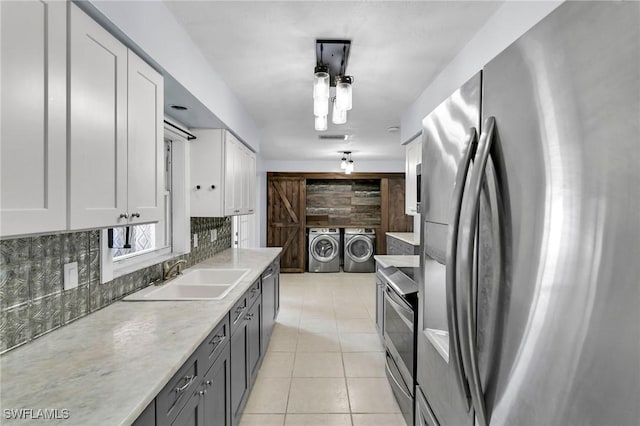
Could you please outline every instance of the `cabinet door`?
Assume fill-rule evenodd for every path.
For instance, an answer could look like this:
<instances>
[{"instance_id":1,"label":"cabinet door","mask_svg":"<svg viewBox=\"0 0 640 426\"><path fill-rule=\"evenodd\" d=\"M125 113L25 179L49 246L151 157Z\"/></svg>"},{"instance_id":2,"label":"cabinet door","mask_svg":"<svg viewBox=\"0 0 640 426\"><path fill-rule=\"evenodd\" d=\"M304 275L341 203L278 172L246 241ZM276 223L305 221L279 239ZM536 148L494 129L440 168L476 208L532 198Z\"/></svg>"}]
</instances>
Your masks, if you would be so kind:
<instances>
[{"instance_id":1,"label":"cabinet door","mask_svg":"<svg viewBox=\"0 0 640 426\"><path fill-rule=\"evenodd\" d=\"M421 161L421 137L418 137L408 144L406 146L406 150L405 175L406 179L405 194L405 211L407 215L414 216L418 214L417 209L417 182L416 167Z\"/></svg>"},{"instance_id":2,"label":"cabinet door","mask_svg":"<svg viewBox=\"0 0 640 426\"><path fill-rule=\"evenodd\" d=\"M190 193L191 215L195 217L224 217L224 188L225 178L224 169L225 153L222 129L201 129L192 131L198 138L189 143L190 159Z\"/></svg>"},{"instance_id":3,"label":"cabinet door","mask_svg":"<svg viewBox=\"0 0 640 426\"><path fill-rule=\"evenodd\" d=\"M254 382L259 369L262 351L262 303L259 297L252 306L247 316L248 326L249 353L248 358L248 373L250 380L250 387Z\"/></svg>"},{"instance_id":4,"label":"cabinet door","mask_svg":"<svg viewBox=\"0 0 640 426\"><path fill-rule=\"evenodd\" d=\"M122 216L127 212L127 48L77 7L70 2L70 54L69 84L70 95L69 138L70 204L69 217L71 229L124 225L129 222Z\"/></svg>"},{"instance_id":5,"label":"cabinet door","mask_svg":"<svg viewBox=\"0 0 640 426\"><path fill-rule=\"evenodd\" d=\"M164 196L163 149L163 128L164 92L163 77L130 50L128 56L128 108L127 169L128 206L129 220L134 223L149 222L155 222L163 219L165 204Z\"/></svg>"},{"instance_id":6,"label":"cabinet door","mask_svg":"<svg viewBox=\"0 0 640 426\"><path fill-rule=\"evenodd\" d=\"M262 353L266 353L266 348L271 336L275 321L276 299L276 272L273 265L263 274L262 281Z\"/></svg>"},{"instance_id":7,"label":"cabinet door","mask_svg":"<svg viewBox=\"0 0 640 426\"><path fill-rule=\"evenodd\" d=\"M185 406L179 414L171 424L171 426L200 426L204 425L204 403L205 403L203 390L199 390L192 393Z\"/></svg>"},{"instance_id":8,"label":"cabinet door","mask_svg":"<svg viewBox=\"0 0 640 426\"><path fill-rule=\"evenodd\" d=\"M206 392L204 396L204 424L218 426L231 424L230 382L230 348L228 342L225 347L206 374L204 379L203 386Z\"/></svg>"},{"instance_id":9,"label":"cabinet door","mask_svg":"<svg viewBox=\"0 0 640 426\"><path fill-rule=\"evenodd\" d=\"M225 132L225 171L224 194L224 210L226 216L236 215L240 213L239 204L241 200L241 184L240 180L241 164L240 165L241 157L239 144L230 133ZM240 196L237 195L240 191Z\"/></svg>"},{"instance_id":10,"label":"cabinet door","mask_svg":"<svg viewBox=\"0 0 640 426\"><path fill-rule=\"evenodd\" d=\"M1 23L1 60L0 177L0 228L3 236L65 230L67 225L66 210L66 2L33 1L11 2L1 1L0 5Z\"/></svg>"},{"instance_id":11,"label":"cabinet door","mask_svg":"<svg viewBox=\"0 0 640 426\"><path fill-rule=\"evenodd\" d=\"M248 339L249 338L247 321L242 320L241 325L232 333L230 352L231 350L231 396L232 422L235 426L239 423L241 412L246 395L249 388L249 379L247 366L249 353L248 348L249 344Z\"/></svg>"},{"instance_id":12,"label":"cabinet door","mask_svg":"<svg viewBox=\"0 0 640 426\"><path fill-rule=\"evenodd\" d=\"M244 172L245 180L243 184L243 203L244 211L249 214L253 214L255 211L256 189L256 163L255 154L248 149L245 149L245 165Z\"/></svg>"}]
</instances>

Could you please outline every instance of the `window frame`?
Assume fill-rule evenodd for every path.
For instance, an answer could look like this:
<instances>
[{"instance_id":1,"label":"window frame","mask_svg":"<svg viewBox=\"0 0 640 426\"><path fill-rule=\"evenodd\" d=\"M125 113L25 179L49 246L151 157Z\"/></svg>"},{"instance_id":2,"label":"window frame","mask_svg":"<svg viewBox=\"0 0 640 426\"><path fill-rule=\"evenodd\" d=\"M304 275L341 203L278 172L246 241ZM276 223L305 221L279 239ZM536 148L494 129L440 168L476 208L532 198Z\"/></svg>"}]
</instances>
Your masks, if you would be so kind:
<instances>
[{"instance_id":1,"label":"window frame","mask_svg":"<svg viewBox=\"0 0 640 426\"><path fill-rule=\"evenodd\" d=\"M120 256L119 260L114 260L112 251L108 246L107 228L100 230L100 246L101 266L100 283L106 283L116 278L171 259L177 256L189 253L191 248L190 239L189 187L189 156L187 135L172 127L170 121L165 119L169 124L164 126L164 141L171 141L171 193L172 197L171 214L171 224L170 229L172 234L169 246L152 249L129 255ZM164 226L164 220L156 223Z\"/></svg>"}]
</instances>

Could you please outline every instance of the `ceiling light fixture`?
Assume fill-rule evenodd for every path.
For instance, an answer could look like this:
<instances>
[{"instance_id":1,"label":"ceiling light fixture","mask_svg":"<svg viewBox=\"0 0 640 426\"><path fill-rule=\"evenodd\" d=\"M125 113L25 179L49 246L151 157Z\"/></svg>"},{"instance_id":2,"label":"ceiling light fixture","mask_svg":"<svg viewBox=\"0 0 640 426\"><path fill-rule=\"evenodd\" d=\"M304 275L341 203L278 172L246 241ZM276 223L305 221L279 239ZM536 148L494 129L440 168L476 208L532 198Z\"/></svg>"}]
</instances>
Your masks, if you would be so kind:
<instances>
[{"instance_id":1,"label":"ceiling light fixture","mask_svg":"<svg viewBox=\"0 0 640 426\"><path fill-rule=\"evenodd\" d=\"M344 151L341 159L340 168L344 170L346 175L347 174L351 174L354 170L354 162L351 157L351 151Z\"/></svg>"},{"instance_id":2,"label":"ceiling light fixture","mask_svg":"<svg viewBox=\"0 0 640 426\"><path fill-rule=\"evenodd\" d=\"M350 40L316 40L316 66L314 70L313 92L315 123L315 130L322 131L327 129L326 122L329 111L332 102L332 124L344 124L347 120L347 111L352 109L352 87L353 77L345 75L350 49ZM330 97L330 87L335 87L336 97Z\"/></svg>"}]
</instances>

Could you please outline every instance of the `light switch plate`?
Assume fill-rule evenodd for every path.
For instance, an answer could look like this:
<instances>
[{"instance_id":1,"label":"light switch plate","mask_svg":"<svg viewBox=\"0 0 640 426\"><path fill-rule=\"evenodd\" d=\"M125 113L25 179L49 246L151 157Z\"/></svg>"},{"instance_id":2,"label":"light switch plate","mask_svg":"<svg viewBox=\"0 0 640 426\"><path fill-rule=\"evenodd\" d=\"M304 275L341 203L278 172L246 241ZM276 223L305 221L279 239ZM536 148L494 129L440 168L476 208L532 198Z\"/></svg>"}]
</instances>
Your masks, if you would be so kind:
<instances>
[{"instance_id":1,"label":"light switch plate","mask_svg":"<svg viewBox=\"0 0 640 426\"><path fill-rule=\"evenodd\" d=\"M193 234L193 246L194 248L198 247L198 234Z\"/></svg>"},{"instance_id":2,"label":"light switch plate","mask_svg":"<svg viewBox=\"0 0 640 426\"><path fill-rule=\"evenodd\" d=\"M73 263L64 264L64 290L67 290L75 288L78 286L78 262L71 262Z\"/></svg>"},{"instance_id":3,"label":"light switch plate","mask_svg":"<svg viewBox=\"0 0 640 426\"><path fill-rule=\"evenodd\" d=\"M213 242L217 240L217 229L211 229L210 234L210 241Z\"/></svg>"}]
</instances>

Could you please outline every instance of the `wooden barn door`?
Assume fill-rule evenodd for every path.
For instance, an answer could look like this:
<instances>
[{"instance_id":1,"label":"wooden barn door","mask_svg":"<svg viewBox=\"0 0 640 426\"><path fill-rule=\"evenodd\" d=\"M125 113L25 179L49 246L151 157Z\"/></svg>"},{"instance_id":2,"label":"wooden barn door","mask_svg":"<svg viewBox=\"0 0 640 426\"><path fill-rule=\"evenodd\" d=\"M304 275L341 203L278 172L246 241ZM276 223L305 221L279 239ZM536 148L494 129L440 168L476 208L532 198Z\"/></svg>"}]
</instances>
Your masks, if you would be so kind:
<instances>
[{"instance_id":1,"label":"wooden barn door","mask_svg":"<svg viewBox=\"0 0 640 426\"><path fill-rule=\"evenodd\" d=\"M267 247L282 247L283 251L280 260L282 272L305 272L306 239L305 231L306 227L306 179L302 177L277 177L267 173Z\"/></svg>"}]
</instances>

